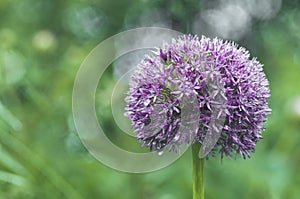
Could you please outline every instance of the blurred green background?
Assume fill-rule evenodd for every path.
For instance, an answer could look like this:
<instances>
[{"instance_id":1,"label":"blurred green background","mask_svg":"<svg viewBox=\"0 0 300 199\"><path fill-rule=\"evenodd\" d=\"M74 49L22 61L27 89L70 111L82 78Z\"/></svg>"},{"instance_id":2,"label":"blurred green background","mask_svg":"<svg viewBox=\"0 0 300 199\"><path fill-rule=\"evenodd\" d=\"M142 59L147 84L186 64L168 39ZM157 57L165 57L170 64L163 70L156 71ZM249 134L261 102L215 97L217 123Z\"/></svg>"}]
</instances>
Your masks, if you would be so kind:
<instances>
[{"instance_id":1,"label":"blurred green background","mask_svg":"<svg viewBox=\"0 0 300 199\"><path fill-rule=\"evenodd\" d=\"M259 142L256 150L251 159L245 160L238 158L232 160L227 158L221 161L219 156L208 160L205 166L205 176L206 198L239 199L265 198L269 199L298 199L300 195L300 29L300 2L296 0L228 1L212 1L182 0L167 1L149 0L124 0L120 1L98 0L87 1L79 0L45 0L41 1L31 0L0 0L0 199L51 199L55 198L80 199L98 198L103 199L173 199L192 198L191 163L191 152L189 151L171 166L158 171L146 174L127 174L110 169L96 160L88 153L79 140L72 118L72 91L74 78L80 65L88 54L97 44L110 36L133 27L150 26L168 27L185 33L204 34L208 36L217 36L236 41L250 50L251 54L264 64L264 70L270 82L272 96L269 102L273 111L265 125L264 139ZM99 119L109 137L121 146L134 149L139 148L139 143L132 138L126 138L113 120L108 97L111 93L115 83L114 68L112 65L107 71L98 90L96 106Z\"/></svg>"}]
</instances>

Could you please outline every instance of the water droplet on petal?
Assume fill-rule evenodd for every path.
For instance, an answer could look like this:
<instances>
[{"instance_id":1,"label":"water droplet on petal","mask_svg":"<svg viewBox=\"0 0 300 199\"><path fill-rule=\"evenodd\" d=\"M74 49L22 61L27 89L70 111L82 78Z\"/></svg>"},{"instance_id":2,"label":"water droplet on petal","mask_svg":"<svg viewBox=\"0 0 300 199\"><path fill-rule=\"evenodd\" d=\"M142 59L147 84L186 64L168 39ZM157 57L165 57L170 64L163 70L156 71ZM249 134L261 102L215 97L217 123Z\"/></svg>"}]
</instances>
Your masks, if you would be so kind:
<instances>
[{"instance_id":1,"label":"water droplet on petal","mask_svg":"<svg viewBox=\"0 0 300 199\"><path fill-rule=\"evenodd\" d=\"M179 134L176 134L174 138L173 137L173 141L175 141L175 142L179 140L180 136Z\"/></svg>"},{"instance_id":2,"label":"water droplet on petal","mask_svg":"<svg viewBox=\"0 0 300 199\"><path fill-rule=\"evenodd\" d=\"M160 156L163 155L164 151L162 150L163 151L158 151L158 155Z\"/></svg>"},{"instance_id":3,"label":"water droplet on petal","mask_svg":"<svg viewBox=\"0 0 300 199\"><path fill-rule=\"evenodd\" d=\"M149 99L148 99L144 101L144 105L147 106L150 104L151 100Z\"/></svg>"}]
</instances>

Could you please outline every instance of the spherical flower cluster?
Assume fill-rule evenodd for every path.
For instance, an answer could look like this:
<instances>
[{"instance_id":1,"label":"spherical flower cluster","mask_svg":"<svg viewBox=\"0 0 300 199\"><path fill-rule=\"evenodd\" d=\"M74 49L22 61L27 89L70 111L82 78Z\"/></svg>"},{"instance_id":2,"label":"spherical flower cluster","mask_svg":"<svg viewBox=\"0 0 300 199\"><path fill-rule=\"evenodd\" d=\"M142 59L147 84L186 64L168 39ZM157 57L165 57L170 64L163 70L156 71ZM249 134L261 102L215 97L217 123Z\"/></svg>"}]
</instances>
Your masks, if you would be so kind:
<instances>
[{"instance_id":1,"label":"spherical flower cluster","mask_svg":"<svg viewBox=\"0 0 300 199\"><path fill-rule=\"evenodd\" d=\"M234 154L241 154L243 158L249 157L254 152L257 141L262 138L263 123L271 110L268 106L267 100L270 95L269 86L261 65L255 58L251 59L248 51L244 47L239 47L233 42L224 41L220 39L210 39L203 36L200 40L197 36L183 35L169 44L165 43L162 48L158 49L151 55L147 55L140 63L131 78L129 90L126 99L126 111L125 115L131 119L133 127L137 134L137 139L141 141L144 146L148 146L152 150L158 151L169 150L175 150L182 144L191 144L195 142L203 143L206 135L216 132L220 133L218 139L213 147L212 154L218 151L222 157L225 155L230 157Z\"/></svg>"}]
</instances>

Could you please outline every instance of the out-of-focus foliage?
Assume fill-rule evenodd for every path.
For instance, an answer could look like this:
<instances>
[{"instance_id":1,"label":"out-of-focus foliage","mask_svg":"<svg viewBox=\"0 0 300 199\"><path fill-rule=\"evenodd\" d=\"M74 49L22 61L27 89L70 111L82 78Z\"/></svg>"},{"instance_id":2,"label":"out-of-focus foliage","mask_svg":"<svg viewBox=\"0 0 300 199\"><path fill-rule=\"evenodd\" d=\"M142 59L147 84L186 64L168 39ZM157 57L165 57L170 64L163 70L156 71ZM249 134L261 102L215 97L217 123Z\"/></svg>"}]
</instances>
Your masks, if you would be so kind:
<instances>
[{"instance_id":1,"label":"out-of-focus foliage","mask_svg":"<svg viewBox=\"0 0 300 199\"><path fill-rule=\"evenodd\" d=\"M157 26L173 28L179 31L235 38L265 65L264 69L270 82L272 96L269 102L273 112L267 121L263 140L259 142L256 152L250 160L243 160L239 158L235 160L226 159L221 162L219 157L209 159L206 163L205 174L206 198L241 198L245 199L260 198L276 199L281 198L298 199L300 195L300 131L300 4L297 0L285 1L267 0L258 2L272 3L277 3L268 14L244 5L235 5L227 6L228 2L238 1L211 1L183 0L169 1L147 0L98 1L22 0L0 0L0 198L10 199L59 198L86 199L92 198L153 199L192 198L191 165L190 151L172 165L157 172L136 175L121 173L108 168L97 161L86 151L79 140L73 123L71 105L72 86L77 71L81 63L93 47L106 38L128 28L144 26ZM109 67L98 88L96 105L100 122L110 138L120 145L133 150L140 146L136 141L125 137L113 121L109 99L115 83L113 67ZM227 26L218 29L210 23L218 20L235 9L242 17L249 16L237 23L234 16L219 24L232 24L231 29L223 34ZM231 37L230 30L243 28L241 22L247 22L247 27L235 37ZM214 16L205 12L214 8Z\"/></svg>"}]
</instances>

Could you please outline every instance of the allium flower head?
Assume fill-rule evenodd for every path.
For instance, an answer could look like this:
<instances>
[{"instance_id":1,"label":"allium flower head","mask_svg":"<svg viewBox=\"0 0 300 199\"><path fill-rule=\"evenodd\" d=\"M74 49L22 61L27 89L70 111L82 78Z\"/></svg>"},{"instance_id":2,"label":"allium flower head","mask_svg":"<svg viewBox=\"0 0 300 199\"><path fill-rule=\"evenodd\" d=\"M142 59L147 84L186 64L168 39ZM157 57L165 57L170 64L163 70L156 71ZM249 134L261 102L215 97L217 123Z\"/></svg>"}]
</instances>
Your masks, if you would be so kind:
<instances>
[{"instance_id":1,"label":"allium flower head","mask_svg":"<svg viewBox=\"0 0 300 199\"><path fill-rule=\"evenodd\" d=\"M220 136L214 145L212 152L220 151L222 157L226 155L231 157L235 152L241 154L243 158L249 157L254 150L258 140L262 138L263 123L271 110L268 106L267 99L270 95L268 82L262 70L262 66L255 58L251 59L248 51L242 47L238 47L235 43L221 40L216 38L212 40L203 36L200 40L197 36L183 35L169 44L165 43L162 48L158 49L151 55L147 55L140 63L131 78L130 87L126 101L126 115L131 119L133 127L137 134L137 139L152 150L160 151L165 150L175 150L182 144L190 144L197 142L204 143L205 136L218 131ZM184 111L190 113L188 118L182 116ZM184 106L185 102L191 102L192 106Z\"/></svg>"}]
</instances>

